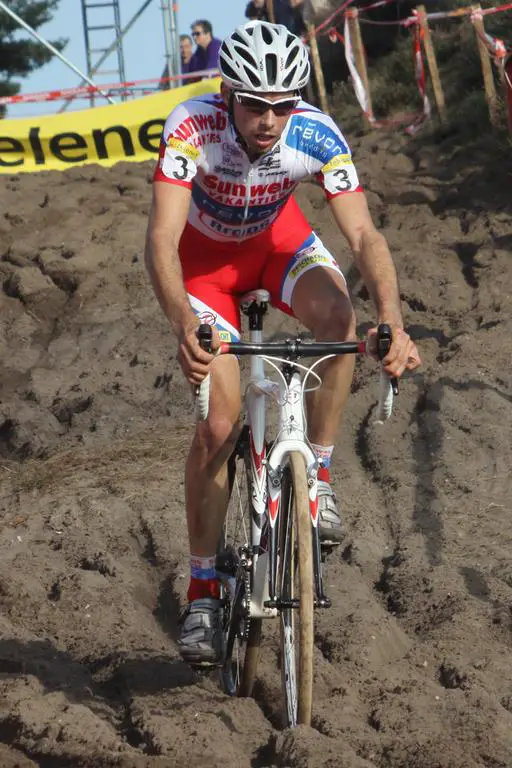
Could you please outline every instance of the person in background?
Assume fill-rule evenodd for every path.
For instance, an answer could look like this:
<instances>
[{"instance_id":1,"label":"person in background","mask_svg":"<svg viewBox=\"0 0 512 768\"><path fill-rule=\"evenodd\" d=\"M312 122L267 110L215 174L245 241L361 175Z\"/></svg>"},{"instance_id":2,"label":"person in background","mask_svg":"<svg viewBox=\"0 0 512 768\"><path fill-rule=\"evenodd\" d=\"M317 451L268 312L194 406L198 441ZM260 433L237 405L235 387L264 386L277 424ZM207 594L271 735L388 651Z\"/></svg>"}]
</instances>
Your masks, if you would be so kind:
<instances>
[{"instance_id":1,"label":"person in background","mask_svg":"<svg viewBox=\"0 0 512 768\"><path fill-rule=\"evenodd\" d=\"M275 17L275 23L285 25L289 31L298 36L300 36L304 33L305 29L303 18L304 7L306 4L305 0L274 0L273 4Z\"/></svg>"},{"instance_id":2,"label":"person in background","mask_svg":"<svg viewBox=\"0 0 512 768\"><path fill-rule=\"evenodd\" d=\"M197 47L190 60L189 65L189 72L197 72L199 71L218 68L218 57L221 44L220 40L213 37L213 31L211 23L206 20L198 20L191 25L192 35Z\"/></svg>"},{"instance_id":3,"label":"person in background","mask_svg":"<svg viewBox=\"0 0 512 768\"><path fill-rule=\"evenodd\" d=\"M267 10L266 5L266 0L251 0L247 5L245 11L245 17L250 20L265 21L270 21Z\"/></svg>"},{"instance_id":4,"label":"person in background","mask_svg":"<svg viewBox=\"0 0 512 768\"><path fill-rule=\"evenodd\" d=\"M180 56L181 74L186 74L190 72L189 66L193 53L193 46L192 39L189 35L183 34L180 37ZM161 80L159 86L160 90L170 90L169 73L168 65L166 64L161 76ZM181 82L180 85L185 85L195 81L189 78L185 79L187 80Z\"/></svg>"},{"instance_id":5,"label":"person in background","mask_svg":"<svg viewBox=\"0 0 512 768\"><path fill-rule=\"evenodd\" d=\"M193 54L193 44L191 36L183 33L180 37L180 47L181 69L181 74L186 74L190 72L190 62L192 58Z\"/></svg>"}]
</instances>

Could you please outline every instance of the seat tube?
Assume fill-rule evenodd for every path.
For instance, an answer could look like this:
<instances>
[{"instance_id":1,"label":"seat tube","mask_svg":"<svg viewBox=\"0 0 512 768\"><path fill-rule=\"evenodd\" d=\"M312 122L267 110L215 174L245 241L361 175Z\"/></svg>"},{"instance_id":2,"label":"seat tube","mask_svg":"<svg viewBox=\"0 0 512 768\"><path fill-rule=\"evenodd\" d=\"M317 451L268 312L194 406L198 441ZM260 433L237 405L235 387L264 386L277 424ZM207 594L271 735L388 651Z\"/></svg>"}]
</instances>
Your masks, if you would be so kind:
<instances>
[{"instance_id":1,"label":"seat tube","mask_svg":"<svg viewBox=\"0 0 512 768\"><path fill-rule=\"evenodd\" d=\"M267 480L265 430L266 399L264 394L253 387L249 387L247 398L247 409L249 417L249 424L252 476L252 495L254 512L252 522L252 543L255 550L259 547L267 500ZM249 314L250 339L251 343L261 343L262 336L263 313L257 304ZM260 356L250 356L250 382L256 384L264 379L264 363Z\"/></svg>"}]
</instances>

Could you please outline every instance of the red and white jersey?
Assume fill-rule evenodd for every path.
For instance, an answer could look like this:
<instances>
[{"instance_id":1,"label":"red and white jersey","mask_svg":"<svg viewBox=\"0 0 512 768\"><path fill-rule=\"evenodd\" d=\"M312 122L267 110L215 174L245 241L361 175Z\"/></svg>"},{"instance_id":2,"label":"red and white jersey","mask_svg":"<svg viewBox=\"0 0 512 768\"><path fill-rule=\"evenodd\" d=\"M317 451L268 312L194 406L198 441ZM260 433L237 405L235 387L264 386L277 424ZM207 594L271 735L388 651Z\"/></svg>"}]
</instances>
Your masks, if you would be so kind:
<instances>
[{"instance_id":1,"label":"red and white jersey","mask_svg":"<svg viewBox=\"0 0 512 768\"><path fill-rule=\"evenodd\" d=\"M186 186L193 191L188 222L203 234L216 241L243 241L267 229L277 218L282 208L301 180L313 174L319 180L328 198L361 190L357 174L347 142L332 119L306 102L301 101L289 119L280 138L270 151L251 162L240 144L223 101L219 95L209 95L182 102L167 118L162 137L160 156L153 180Z\"/></svg>"}]
</instances>

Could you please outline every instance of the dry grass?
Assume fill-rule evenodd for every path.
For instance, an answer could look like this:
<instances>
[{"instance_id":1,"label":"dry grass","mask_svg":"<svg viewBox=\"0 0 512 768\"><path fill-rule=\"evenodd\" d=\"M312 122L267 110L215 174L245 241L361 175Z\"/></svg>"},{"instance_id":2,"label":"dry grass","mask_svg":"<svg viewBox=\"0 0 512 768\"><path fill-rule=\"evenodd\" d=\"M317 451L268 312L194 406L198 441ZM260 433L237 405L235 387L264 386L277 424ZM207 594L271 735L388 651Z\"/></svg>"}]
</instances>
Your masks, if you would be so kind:
<instances>
[{"instance_id":1,"label":"dry grass","mask_svg":"<svg viewBox=\"0 0 512 768\"><path fill-rule=\"evenodd\" d=\"M93 486L117 486L124 483L137 484L153 482L168 477L170 461L183 461L191 439L191 429L187 426L175 427L172 434L154 435L149 438L132 437L87 448L77 448L58 453L46 459L32 459L20 463L9 461L0 465L0 484L7 493L54 491L58 488L81 488Z\"/></svg>"}]
</instances>

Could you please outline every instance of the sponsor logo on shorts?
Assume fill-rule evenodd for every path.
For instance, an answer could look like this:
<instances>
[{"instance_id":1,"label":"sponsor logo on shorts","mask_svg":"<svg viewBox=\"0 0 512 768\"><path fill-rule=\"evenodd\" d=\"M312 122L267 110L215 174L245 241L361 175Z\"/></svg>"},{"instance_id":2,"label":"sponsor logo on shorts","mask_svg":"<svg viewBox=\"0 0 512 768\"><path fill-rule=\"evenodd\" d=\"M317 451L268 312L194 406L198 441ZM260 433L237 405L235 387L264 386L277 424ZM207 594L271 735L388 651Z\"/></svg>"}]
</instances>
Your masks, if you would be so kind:
<instances>
[{"instance_id":1,"label":"sponsor logo on shorts","mask_svg":"<svg viewBox=\"0 0 512 768\"><path fill-rule=\"evenodd\" d=\"M298 260L302 258L302 257L316 252L317 251L317 247L318 246L314 245L300 251L295 255L295 259Z\"/></svg>"},{"instance_id":2,"label":"sponsor logo on shorts","mask_svg":"<svg viewBox=\"0 0 512 768\"><path fill-rule=\"evenodd\" d=\"M340 154L335 157L322 167L321 171L325 174L343 165L348 165L352 163L352 159L350 154Z\"/></svg>"},{"instance_id":3,"label":"sponsor logo on shorts","mask_svg":"<svg viewBox=\"0 0 512 768\"><path fill-rule=\"evenodd\" d=\"M172 136L170 136L167 142L167 146L194 160L200 155L199 150L192 146L186 142L176 138Z\"/></svg>"},{"instance_id":4,"label":"sponsor logo on shorts","mask_svg":"<svg viewBox=\"0 0 512 768\"><path fill-rule=\"evenodd\" d=\"M217 320L217 316L210 311L205 310L197 314L201 324L214 325Z\"/></svg>"},{"instance_id":5,"label":"sponsor logo on shorts","mask_svg":"<svg viewBox=\"0 0 512 768\"><path fill-rule=\"evenodd\" d=\"M294 279L307 269L310 267L323 264L327 265L331 265L331 260L328 256L317 253L309 255L305 258L301 258L299 262L291 269L288 275L289 278Z\"/></svg>"}]
</instances>

